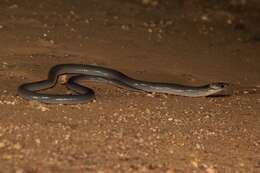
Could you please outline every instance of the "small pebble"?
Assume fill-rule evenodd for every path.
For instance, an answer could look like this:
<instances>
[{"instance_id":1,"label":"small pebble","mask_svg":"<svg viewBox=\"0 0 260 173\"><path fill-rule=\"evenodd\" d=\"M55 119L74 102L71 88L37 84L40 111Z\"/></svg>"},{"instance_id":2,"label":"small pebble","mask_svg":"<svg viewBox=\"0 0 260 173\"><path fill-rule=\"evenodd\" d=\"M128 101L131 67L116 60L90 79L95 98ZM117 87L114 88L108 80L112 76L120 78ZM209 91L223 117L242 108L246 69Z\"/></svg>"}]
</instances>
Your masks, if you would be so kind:
<instances>
[{"instance_id":1,"label":"small pebble","mask_svg":"<svg viewBox=\"0 0 260 173\"><path fill-rule=\"evenodd\" d=\"M41 143L40 139L35 139L36 144L40 145L39 144Z\"/></svg>"},{"instance_id":2,"label":"small pebble","mask_svg":"<svg viewBox=\"0 0 260 173\"><path fill-rule=\"evenodd\" d=\"M197 168L199 167L199 163L197 159L195 159L191 161L192 167L193 165L196 169Z\"/></svg>"},{"instance_id":3,"label":"small pebble","mask_svg":"<svg viewBox=\"0 0 260 173\"><path fill-rule=\"evenodd\" d=\"M172 121L174 119L172 118L168 118L168 121Z\"/></svg>"},{"instance_id":4,"label":"small pebble","mask_svg":"<svg viewBox=\"0 0 260 173\"><path fill-rule=\"evenodd\" d=\"M202 17L201 15L201 20L205 21L209 21L209 17L207 15L203 15Z\"/></svg>"},{"instance_id":5,"label":"small pebble","mask_svg":"<svg viewBox=\"0 0 260 173\"><path fill-rule=\"evenodd\" d=\"M214 168L210 167L206 169L206 172L209 173L216 173L216 170Z\"/></svg>"},{"instance_id":6,"label":"small pebble","mask_svg":"<svg viewBox=\"0 0 260 173\"><path fill-rule=\"evenodd\" d=\"M0 142L0 149L5 147L6 146L4 142Z\"/></svg>"},{"instance_id":7,"label":"small pebble","mask_svg":"<svg viewBox=\"0 0 260 173\"><path fill-rule=\"evenodd\" d=\"M165 172L167 173L177 173L172 169L170 169Z\"/></svg>"},{"instance_id":8,"label":"small pebble","mask_svg":"<svg viewBox=\"0 0 260 173\"><path fill-rule=\"evenodd\" d=\"M20 150L22 148L21 144L18 143L14 145L13 148L17 150Z\"/></svg>"},{"instance_id":9,"label":"small pebble","mask_svg":"<svg viewBox=\"0 0 260 173\"><path fill-rule=\"evenodd\" d=\"M151 114L151 113L150 109L146 108L145 113L150 114Z\"/></svg>"},{"instance_id":10,"label":"small pebble","mask_svg":"<svg viewBox=\"0 0 260 173\"><path fill-rule=\"evenodd\" d=\"M250 92L248 91L243 91L243 94L248 94Z\"/></svg>"},{"instance_id":11,"label":"small pebble","mask_svg":"<svg viewBox=\"0 0 260 173\"><path fill-rule=\"evenodd\" d=\"M15 9L19 7L17 4L12 4L14 5L9 6L9 9Z\"/></svg>"},{"instance_id":12,"label":"small pebble","mask_svg":"<svg viewBox=\"0 0 260 173\"><path fill-rule=\"evenodd\" d=\"M14 172L17 173L27 173L23 170L25 169L20 169L22 168L18 169Z\"/></svg>"}]
</instances>

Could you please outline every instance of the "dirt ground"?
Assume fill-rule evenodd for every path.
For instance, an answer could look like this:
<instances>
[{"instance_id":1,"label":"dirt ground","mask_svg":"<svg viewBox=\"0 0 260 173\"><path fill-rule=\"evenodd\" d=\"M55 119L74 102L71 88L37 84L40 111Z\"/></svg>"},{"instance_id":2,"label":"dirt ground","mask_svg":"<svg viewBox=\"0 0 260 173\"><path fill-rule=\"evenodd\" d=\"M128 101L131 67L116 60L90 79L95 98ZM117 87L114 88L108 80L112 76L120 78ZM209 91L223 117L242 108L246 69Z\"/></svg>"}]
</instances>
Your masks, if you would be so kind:
<instances>
[{"instance_id":1,"label":"dirt ground","mask_svg":"<svg viewBox=\"0 0 260 173\"><path fill-rule=\"evenodd\" d=\"M108 173L117 172L196 173L260 173L260 13L260 3L255 0L210 1L196 0L163 0L159 1L143 0L80 0L76 1L62 0L1 0L0 5L0 110L0 173L72 173L89 172ZM117 69L135 78L150 81L170 82L193 85L199 85L219 81L230 83L233 91L232 95L228 97L191 98L172 95L137 93L102 84L85 83L96 91L96 100L85 104L75 105L46 105L22 99L16 95L16 88L23 83L45 79L50 67L61 63L72 63L95 64ZM66 92L65 87L59 86L50 92Z\"/></svg>"}]
</instances>

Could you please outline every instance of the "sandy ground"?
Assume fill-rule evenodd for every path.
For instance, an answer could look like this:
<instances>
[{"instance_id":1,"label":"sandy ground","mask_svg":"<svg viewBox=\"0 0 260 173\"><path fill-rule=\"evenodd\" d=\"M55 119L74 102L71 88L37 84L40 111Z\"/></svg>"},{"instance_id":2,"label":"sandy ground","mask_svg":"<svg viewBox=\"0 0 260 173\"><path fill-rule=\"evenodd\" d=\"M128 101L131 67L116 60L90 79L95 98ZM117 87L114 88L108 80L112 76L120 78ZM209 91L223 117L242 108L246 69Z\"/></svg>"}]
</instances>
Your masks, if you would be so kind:
<instances>
[{"instance_id":1,"label":"sandy ground","mask_svg":"<svg viewBox=\"0 0 260 173\"><path fill-rule=\"evenodd\" d=\"M4 0L0 2L0 110L0 173L50 173L63 172L67 173L94 172L102 173L119 172L197 173L260 173L260 24L259 5L254 0L217 3L213 1L198 3L202 0L182 1L161 0L161 1L113 0L109 1L97 0L74 1L64 0L26 0L22 1ZM96 100L85 104L75 105L47 105L28 101L16 96L16 89L21 83L45 79L50 67L62 63L74 63L95 64L117 69L135 78L151 81L169 82L196 85L217 81L229 82L235 92L231 97L191 98L170 95L137 93L101 84L85 83L96 91ZM56 87L52 92L66 92L65 87Z\"/></svg>"}]
</instances>

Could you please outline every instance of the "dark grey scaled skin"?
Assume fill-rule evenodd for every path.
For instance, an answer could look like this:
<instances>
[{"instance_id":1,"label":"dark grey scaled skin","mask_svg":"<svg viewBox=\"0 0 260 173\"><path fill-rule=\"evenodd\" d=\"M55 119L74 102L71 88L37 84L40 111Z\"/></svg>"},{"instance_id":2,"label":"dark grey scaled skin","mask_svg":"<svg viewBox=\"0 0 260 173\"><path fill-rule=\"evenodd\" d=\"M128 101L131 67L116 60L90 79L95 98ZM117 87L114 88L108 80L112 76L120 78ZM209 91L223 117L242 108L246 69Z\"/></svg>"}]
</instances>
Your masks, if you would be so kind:
<instances>
[{"instance_id":1,"label":"dark grey scaled skin","mask_svg":"<svg viewBox=\"0 0 260 173\"><path fill-rule=\"evenodd\" d=\"M70 104L74 104L83 103L94 98L94 91L91 89L81 85L77 83L82 80L98 81L105 82L119 86L123 86L132 90L150 92L171 94L190 97L201 97L206 96L215 95L221 92L225 89L227 84L223 83L214 83L206 85L200 86L189 86L171 83L164 83L150 82L138 80L131 78L120 72L113 69L97 66L92 65L76 64L61 64L59 65L53 66L49 72L47 80L24 84L18 87L17 94L22 97L29 100L36 100L40 102L47 103ZM39 93L37 91L43 90L54 87L57 82L58 77L63 74L72 74L76 75L69 79L66 85L68 89L75 91L78 95L55 95Z\"/></svg>"}]
</instances>

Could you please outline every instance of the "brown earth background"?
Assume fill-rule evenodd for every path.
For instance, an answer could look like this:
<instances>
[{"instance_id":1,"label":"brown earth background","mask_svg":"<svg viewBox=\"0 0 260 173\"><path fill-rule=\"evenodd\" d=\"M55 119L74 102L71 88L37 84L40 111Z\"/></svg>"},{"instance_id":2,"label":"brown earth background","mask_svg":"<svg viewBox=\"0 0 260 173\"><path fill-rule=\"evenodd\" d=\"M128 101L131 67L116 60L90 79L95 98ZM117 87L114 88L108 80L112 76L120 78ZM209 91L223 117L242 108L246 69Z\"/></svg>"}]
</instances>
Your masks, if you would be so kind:
<instances>
[{"instance_id":1,"label":"brown earth background","mask_svg":"<svg viewBox=\"0 0 260 173\"><path fill-rule=\"evenodd\" d=\"M260 4L257 0L204 1L200 0L163 0L159 1L143 0L80 0L76 1L62 0L0 0L0 110L0 173L74 173L87 172L108 173L112 172L197 173L259 173L260 169ZM16 88L23 83L45 79L51 66L62 63L73 63L94 64L117 69L135 78L150 81L170 82L193 85L198 85L218 81L231 83L233 93L230 97L192 98L171 95L138 93L102 84L83 82L96 91L96 101L77 105L48 105L24 100L16 95ZM68 92L63 86L55 87L51 92Z\"/></svg>"}]
</instances>

